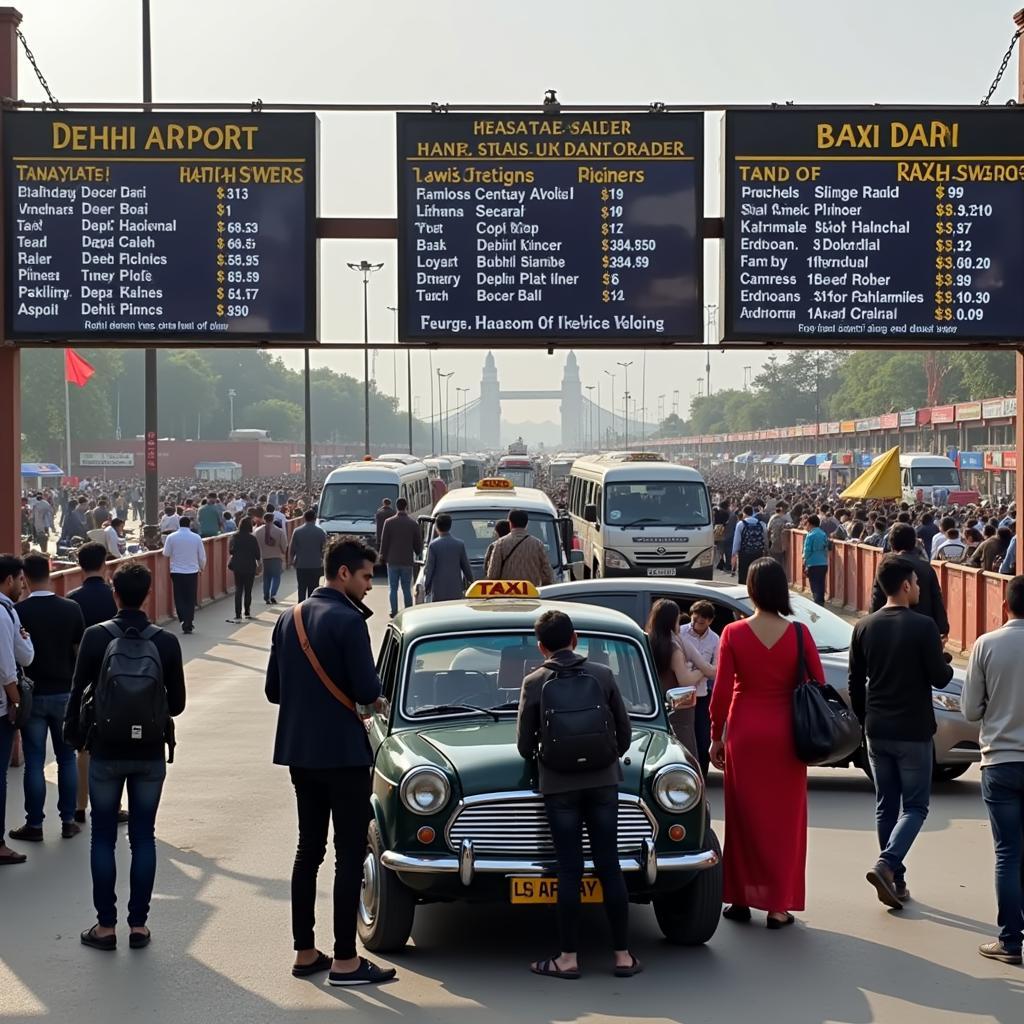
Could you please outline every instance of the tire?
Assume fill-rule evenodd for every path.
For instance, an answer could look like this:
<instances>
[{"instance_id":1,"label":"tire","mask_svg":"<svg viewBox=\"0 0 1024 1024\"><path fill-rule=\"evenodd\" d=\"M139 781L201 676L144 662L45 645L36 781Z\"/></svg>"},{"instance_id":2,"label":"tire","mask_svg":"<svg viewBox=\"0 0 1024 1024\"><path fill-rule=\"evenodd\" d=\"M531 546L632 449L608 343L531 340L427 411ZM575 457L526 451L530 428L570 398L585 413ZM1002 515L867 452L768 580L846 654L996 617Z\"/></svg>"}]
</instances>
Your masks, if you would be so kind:
<instances>
[{"instance_id":1,"label":"tire","mask_svg":"<svg viewBox=\"0 0 1024 1024\"><path fill-rule=\"evenodd\" d=\"M666 940L673 945L691 946L704 944L712 938L718 926L722 911L723 869L721 859L715 867L699 872L692 882L680 889L654 898L653 905L657 921ZM709 829L710 847L721 855L721 849L717 836Z\"/></svg>"},{"instance_id":2,"label":"tire","mask_svg":"<svg viewBox=\"0 0 1024 1024\"><path fill-rule=\"evenodd\" d=\"M936 764L933 768L933 773L932 777L934 782L950 782L962 776L970 768L970 764L942 765Z\"/></svg>"},{"instance_id":3,"label":"tire","mask_svg":"<svg viewBox=\"0 0 1024 1024\"><path fill-rule=\"evenodd\" d=\"M377 822L372 820L368 829L367 847L357 920L357 931L361 942L368 951L382 953L399 951L406 946L412 930L416 903L415 895L402 884L395 873L380 864L384 846Z\"/></svg>"}]
</instances>

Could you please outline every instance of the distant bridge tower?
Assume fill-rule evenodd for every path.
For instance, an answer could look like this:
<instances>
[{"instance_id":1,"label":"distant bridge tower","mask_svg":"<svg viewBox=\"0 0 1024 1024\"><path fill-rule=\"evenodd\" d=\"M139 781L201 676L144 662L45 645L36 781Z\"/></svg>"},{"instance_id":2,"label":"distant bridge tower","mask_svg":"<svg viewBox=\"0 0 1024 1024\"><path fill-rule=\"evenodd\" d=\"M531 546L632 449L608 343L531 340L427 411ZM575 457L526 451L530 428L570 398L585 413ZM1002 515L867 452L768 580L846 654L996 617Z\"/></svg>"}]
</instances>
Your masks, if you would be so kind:
<instances>
[{"instance_id":1,"label":"distant bridge tower","mask_svg":"<svg viewBox=\"0 0 1024 1024\"><path fill-rule=\"evenodd\" d=\"M495 359L492 353L488 351L483 369L480 387L479 418L480 436L481 443L486 449L497 450L501 448L501 393Z\"/></svg>"},{"instance_id":2,"label":"distant bridge tower","mask_svg":"<svg viewBox=\"0 0 1024 1024\"><path fill-rule=\"evenodd\" d=\"M576 450L580 447L583 421L583 410L582 389L577 359L571 351L566 360L562 382L561 405L561 445L564 450Z\"/></svg>"}]
</instances>

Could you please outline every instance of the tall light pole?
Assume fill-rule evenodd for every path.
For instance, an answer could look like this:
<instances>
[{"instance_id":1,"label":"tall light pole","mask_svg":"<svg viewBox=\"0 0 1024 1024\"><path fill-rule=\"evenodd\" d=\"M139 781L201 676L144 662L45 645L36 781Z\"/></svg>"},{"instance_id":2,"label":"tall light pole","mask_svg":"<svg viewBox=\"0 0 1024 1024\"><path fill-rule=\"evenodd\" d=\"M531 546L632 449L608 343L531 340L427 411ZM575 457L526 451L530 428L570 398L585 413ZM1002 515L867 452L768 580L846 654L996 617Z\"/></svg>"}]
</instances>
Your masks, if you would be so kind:
<instances>
[{"instance_id":1,"label":"tall light pole","mask_svg":"<svg viewBox=\"0 0 1024 1024\"><path fill-rule=\"evenodd\" d=\"M672 413L678 416L680 399L680 391L677 389L672 392Z\"/></svg>"},{"instance_id":2,"label":"tall light pole","mask_svg":"<svg viewBox=\"0 0 1024 1024\"><path fill-rule=\"evenodd\" d=\"M450 411L449 390L451 378L454 376L454 370L446 375L445 390L445 415L447 435L447 446L450 452L451 447L450 440Z\"/></svg>"},{"instance_id":3,"label":"tall light pole","mask_svg":"<svg viewBox=\"0 0 1024 1024\"><path fill-rule=\"evenodd\" d=\"M588 403L587 430L589 434L589 446L587 450L593 449L594 445L594 438L593 421L594 417L592 392L596 389L594 385L590 385L585 387L588 392Z\"/></svg>"},{"instance_id":4,"label":"tall light pole","mask_svg":"<svg viewBox=\"0 0 1024 1024\"><path fill-rule=\"evenodd\" d=\"M744 377L744 381L743 386L744 390L748 390L749 388L750 379L752 368L750 365L743 365Z\"/></svg>"},{"instance_id":5,"label":"tall light pole","mask_svg":"<svg viewBox=\"0 0 1024 1024\"><path fill-rule=\"evenodd\" d=\"M237 396L237 391L233 388L229 388L227 392L229 400L229 414L230 432L233 432L235 428L234 423L234 400Z\"/></svg>"},{"instance_id":6,"label":"tall light pole","mask_svg":"<svg viewBox=\"0 0 1024 1024\"><path fill-rule=\"evenodd\" d=\"M466 434L466 400L465 395L471 390L467 387L462 387L456 386L457 396L456 419L457 432L456 447L459 451L464 450L462 441L460 441L459 422L459 404L461 396L462 408L462 430ZM464 445L468 447L468 435Z\"/></svg>"},{"instance_id":7,"label":"tall light pole","mask_svg":"<svg viewBox=\"0 0 1024 1024\"><path fill-rule=\"evenodd\" d=\"M698 391L697 398L703 397L703 391L704 379L705 378L701 377L696 379L698 387Z\"/></svg>"},{"instance_id":8,"label":"tall light pole","mask_svg":"<svg viewBox=\"0 0 1024 1024\"><path fill-rule=\"evenodd\" d=\"M617 365L623 368L624 372L624 391L626 396L625 407L624 440L623 450L628 450L629 406L628 368L633 365L633 361L617 362Z\"/></svg>"},{"instance_id":9,"label":"tall light pole","mask_svg":"<svg viewBox=\"0 0 1024 1024\"><path fill-rule=\"evenodd\" d=\"M358 263L348 262L347 267L363 275L364 337L364 440L365 454L370 456L370 378L369 355L368 318L368 285L371 274L380 271L383 267L384 263L373 263L363 260Z\"/></svg>"},{"instance_id":10,"label":"tall light pole","mask_svg":"<svg viewBox=\"0 0 1024 1024\"><path fill-rule=\"evenodd\" d=\"M409 455L413 454L413 412L412 389L411 360L411 348L406 348L407 359L407 369L408 441ZM393 313L393 325L394 341L397 347L398 341L398 306L387 306L388 310ZM395 388L396 407L398 400L397 375L396 377Z\"/></svg>"},{"instance_id":11,"label":"tall light pole","mask_svg":"<svg viewBox=\"0 0 1024 1024\"><path fill-rule=\"evenodd\" d=\"M713 304L709 304L704 306L706 317L706 335L705 339L706 349L706 371L707 393L709 397L711 394L710 358L711 348L711 340L713 333L713 329L717 324L718 306Z\"/></svg>"},{"instance_id":12,"label":"tall light pole","mask_svg":"<svg viewBox=\"0 0 1024 1024\"><path fill-rule=\"evenodd\" d=\"M438 455L442 455L445 451L444 420L442 397L442 389L441 382L443 378L446 382L446 390L448 381L454 375L454 371L444 373L439 366L436 371L437 377L438 432Z\"/></svg>"},{"instance_id":13,"label":"tall light pole","mask_svg":"<svg viewBox=\"0 0 1024 1024\"><path fill-rule=\"evenodd\" d=\"M611 378L612 386L610 404L612 415L612 422L611 426L612 436L612 448L617 447L614 440L615 436L615 426L614 421L616 413L615 412L616 407L615 402L615 380L616 374L607 370L602 371Z\"/></svg>"},{"instance_id":14,"label":"tall light pole","mask_svg":"<svg viewBox=\"0 0 1024 1024\"><path fill-rule=\"evenodd\" d=\"M665 404L666 394L662 394L658 395L657 413L659 424L665 420L665 410L666 406Z\"/></svg>"},{"instance_id":15,"label":"tall light pole","mask_svg":"<svg viewBox=\"0 0 1024 1024\"><path fill-rule=\"evenodd\" d=\"M600 378L598 378L597 391L598 398L597 400L596 421L597 437L596 439L597 443L593 445L594 451L599 451L601 447L601 439L602 435L601 428L602 427L601 420L602 411L601 408L601 393Z\"/></svg>"}]
</instances>

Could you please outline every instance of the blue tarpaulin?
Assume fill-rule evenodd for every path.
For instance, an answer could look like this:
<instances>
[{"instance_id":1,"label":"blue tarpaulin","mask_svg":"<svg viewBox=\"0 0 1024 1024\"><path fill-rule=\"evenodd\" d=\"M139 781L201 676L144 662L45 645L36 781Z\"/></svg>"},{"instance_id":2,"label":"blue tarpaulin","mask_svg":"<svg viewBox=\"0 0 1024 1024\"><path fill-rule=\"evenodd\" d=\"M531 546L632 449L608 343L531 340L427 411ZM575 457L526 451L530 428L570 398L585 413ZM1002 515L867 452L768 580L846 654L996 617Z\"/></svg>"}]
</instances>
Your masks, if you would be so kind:
<instances>
[{"instance_id":1,"label":"blue tarpaulin","mask_svg":"<svg viewBox=\"0 0 1024 1024\"><path fill-rule=\"evenodd\" d=\"M21 475L30 477L43 476L57 476L62 477L64 474L63 470L55 464L47 463L21 463Z\"/></svg>"}]
</instances>

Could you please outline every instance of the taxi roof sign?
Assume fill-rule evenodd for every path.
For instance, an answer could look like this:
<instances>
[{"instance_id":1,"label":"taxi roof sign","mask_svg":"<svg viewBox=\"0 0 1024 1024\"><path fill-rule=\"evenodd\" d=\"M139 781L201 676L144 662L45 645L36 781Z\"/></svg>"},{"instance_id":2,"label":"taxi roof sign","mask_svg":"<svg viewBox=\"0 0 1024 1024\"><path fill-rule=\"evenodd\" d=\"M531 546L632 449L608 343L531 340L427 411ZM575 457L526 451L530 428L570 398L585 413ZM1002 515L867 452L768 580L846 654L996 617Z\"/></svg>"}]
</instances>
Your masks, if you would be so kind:
<instances>
[{"instance_id":1,"label":"taxi roof sign","mask_svg":"<svg viewBox=\"0 0 1024 1024\"><path fill-rule=\"evenodd\" d=\"M483 599L503 597L536 598L540 596L537 588L532 582L523 580L481 580L474 583L466 592L466 599Z\"/></svg>"},{"instance_id":2,"label":"taxi roof sign","mask_svg":"<svg viewBox=\"0 0 1024 1024\"><path fill-rule=\"evenodd\" d=\"M509 491L515 489L513 482L507 478L501 477L485 477L478 481L476 485L476 489L489 491L496 490L502 490Z\"/></svg>"}]
</instances>

